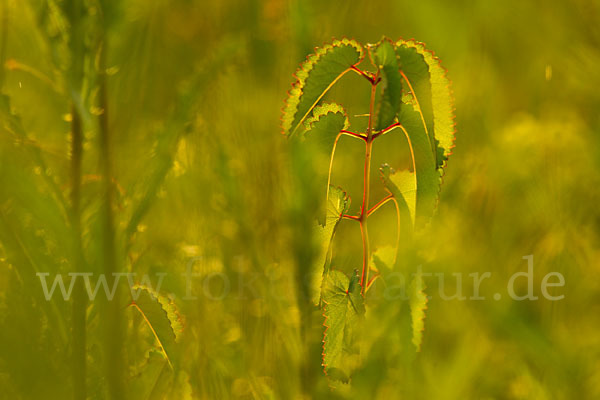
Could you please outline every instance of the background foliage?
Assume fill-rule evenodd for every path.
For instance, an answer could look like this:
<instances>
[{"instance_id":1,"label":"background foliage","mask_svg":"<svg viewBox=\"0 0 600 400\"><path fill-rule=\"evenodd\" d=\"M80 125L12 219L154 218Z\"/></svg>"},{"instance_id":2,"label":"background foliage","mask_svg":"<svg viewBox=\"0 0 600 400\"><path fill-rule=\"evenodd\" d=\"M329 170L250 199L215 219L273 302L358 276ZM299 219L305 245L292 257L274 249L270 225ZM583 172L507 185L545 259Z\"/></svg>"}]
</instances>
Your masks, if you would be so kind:
<instances>
[{"instance_id":1,"label":"background foliage","mask_svg":"<svg viewBox=\"0 0 600 400\"><path fill-rule=\"evenodd\" d=\"M168 272L161 291L172 293L185 325L180 340L171 351L179 361L177 374L166 368L150 333L122 296L122 361L107 354L102 306L87 305L87 390L90 398L109 398L109 379L122 380L126 398L374 398L440 398L559 399L600 397L600 269L600 145L600 27L600 4L596 1L423 2L219 1L166 0L86 1L80 48L60 34L66 23L59 11L69 1L1 0L0 49L2 99L0 129L0 399L72 398L71 303L58 298L46 303L35 272L66 273L74 270L70 229L64 202L68 202L70 165L69 135L74 83L82 82L84 126L81 207L83 252L87 269L100 274L104 258L99 133L96 121L106 111L110 130L114 192L114 232L119 270L143 273ZM414 360L405 360L395 327L407 312L403 305L385 301L379 309L381 323L365 331L378 339L352 380L352 390L331 392L320 367L322 320L306 298L302 269L315 255L310 233L322 191L313 185L306 152L293 146L279 133L280 110L298 64L318 45L347 35L363 43L378 41L382 35L418 39L437 52L453 81L457 113L457 146L449 161L437 215L432 224L433 239L418 243L426 272L464 273L462 286L467 297L472 283L467 273L490 271L493 277L481 286L485 301L442 300L434 277L425 278L430 293L422 350ZM505 292L509 275L525 269L524 255L534 254L536 292L546 272L560 271L566 278L562 302L494 300L492 294ZM361 145L340 141L333 177L355 200L360 198ZM342 221L336 241L339 268L350 272L360 264L359 237L353 224ZM367 113L358 76L347 76L331 97L344 99L351 116ZM389 223L392 206L370 225L374 243L392 243ZM380 144L372 163L404 167L407 155ZM187 291L182 275L192 257L200 257L193 263L195 300L182 300ZM98 109L98 68L107 73L107 110ZM108 48L103 69L94 45L103 34ZM72 73L74 58L83 60L81 82ZM446 293L455 293L456 280L446 280ZM230 280L207 279L222 271ZM349 212L356 213L361 202L353 201ZM120 375L115 378L106 374L114 366Z\"/></svg>"}]
</instances>

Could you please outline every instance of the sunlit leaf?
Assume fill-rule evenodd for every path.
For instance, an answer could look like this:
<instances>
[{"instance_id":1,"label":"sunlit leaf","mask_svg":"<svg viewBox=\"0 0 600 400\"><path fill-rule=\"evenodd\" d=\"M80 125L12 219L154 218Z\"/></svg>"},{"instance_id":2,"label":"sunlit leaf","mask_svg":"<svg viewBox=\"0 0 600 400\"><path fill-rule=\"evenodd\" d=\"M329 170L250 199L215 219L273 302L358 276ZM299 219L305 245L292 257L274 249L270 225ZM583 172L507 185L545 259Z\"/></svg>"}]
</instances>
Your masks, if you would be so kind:
<instances>
[{"instance_id":1,"label":"sunlit leaf","mask_svg":"<svg viewBox=\"0 0 600 400\"><path fill-rule=\"evenodd\" d=\"M324 188L325 193L327 197L333 157L339 136L341 130L348 128L349 124L346 112L342 106L334 103L329 103L315 107L311 117L305 121L306 131L304 134L305 143L313 153L314 161L317 165L315 178L319 186ZM321 215L318 221L323 222Z\"/></svg>"},{"instance_id":2,"label":"sunlit leaf","mask_svg":"<svg viewBox=\"0 0 600 400\"><path fill-rule=\"evenodd\" d=\"M399 191L390 186L386 187L398 199L394 193L394 189L398 195L405 192L410 194L412 190L416 190L414 210L411 214L411 218L414 222L414 229L419 230L427 225L435 209L440 183L439 176L435 168L435 159L424 127L419 114L414 107L409 105L402 108L399 117L401 126L394 131L396 135L398 130L403 131L408 141L411 155L413 170L410 174L414 179L414 184L410 184L409 174L403 173L395 178ZM412 209L412 198L404 198L408 209ZM384 172L384 183L388 184ZM405 230L405 226L401 230Z\"/></svg>"},{"instance_id":3,"label":"sunlit leaf","mask_svg":"<svg viewBox=\"0 0 600 400\"><path fill-rule=\"evenodd\" d=\"M430 51L425 48L424 44L413 40L396 42L396 47L402 69L411 83L414 95L417 99L424 118L429 129L433 125L433 144L436 150L436 167L441 175L447 159L451 152L455 138L455 125L454 104L450 81L447 77L446 70L442 67L439 59Z\"/></svg>"},{"instance_id":4,"label":"sunlit leaf","mask_svg":"<svg viewBox=\"0 0 600 400\"><path fill-rule=\"evenodd\" d=\"M411 103L420 114L422 122L425 126L431 145L432 150L435 149L434 132L434 123L431 93L431 85L429 67L422 54L418 52L416 48L403 45L397 45L395 51L399 59L402 77L407 90L408 100L404 96L403 101L408 104Z\"/></svg>"},{"instance_id":5,"label":"sunlit leaf","mask_svg":"<svg viewBox=\"0 0 600 400\"><path fill-rule=\"evenodd\" d=\"M356 335L360 328L360 322L365 313L364 299L361 293L361 288L359 282L360 278L357 272L350 278L338 270L332 270L326 277L324 281L323 293L324 311L325 320L324 324L325 328L323 343L323 365L327 374L330 379L345 382L349 380L352 372L357 366L360 361L359 347Z\"/></svg>"},{"instance_id":6,"label":"sunlit leaf","mask_svg":"<svg viewBox=\"0 0 600 400\"><path fill-rule=\"evenodd\" d=\"M400 110L402 95L402 77L399 70L399 66L395 50L392 43L389 39L385 38L377 44L375 48L371 50L374 62L381 71L384 86L380 101L375 130L380 130L386 128L394 122Z\"/></svg>"},{"instance_id":7,"label":"sunlit leaf","mask_svg":"<svg viewBox=\"0 0 600 400\"><path fill-rule=\"evenodd\" d=\"M384 165L380 170L384 184L388 190L394 197L398 208L399 218L399 229L401 238L411 237L413 231L415 219L417 190L416 173L405 170L394 172L388 165Z\"/></svg>"},{"instance_id":8,"label":"sunlit leaf","mask_svg":"<svg viewBox=\"0 0 600 400\"><path fill-rule=\"evenodd\" d=\"M305 133L305 138L314 138L326 148L330 150L334 140L342 129L347 129L349 125L346 111L341 105L334 103L326 103L315 107L310 118L306 119L305 124L307 130Z\"/></svg>"},{"instance_id":9,"label":"sunlit leaf","mask_svg":"<svg viewBox=\"0 0 600 400\"><path fill-rule=\"evenodd\" d=\"M283 110L282 123L283 133L288 136L293 135L306 119L327 91L345 74L350 71L352 66L360 62L363 56L363 47L352 39L337 40L321 48L316 49L315 53L309 56L296 73L297 80L290 91Z\"/></svg>"},{"instance_id":10,"label":"sunlit leaf","mask_svg":"<svg viewBox=\"0 0 600 400\"><path fill-rule=\"evenodd\" d=\"M329 192L326 216L324 226L316 222L313 236L317 246L317 254L311 268L311 300L316 305L320 303L323 277L329 272L331 260L331 243L335 234L336 229L343 215L350 208L350 199L346 193L340 188L331 186Z\"/></svg>"}]
</instances>

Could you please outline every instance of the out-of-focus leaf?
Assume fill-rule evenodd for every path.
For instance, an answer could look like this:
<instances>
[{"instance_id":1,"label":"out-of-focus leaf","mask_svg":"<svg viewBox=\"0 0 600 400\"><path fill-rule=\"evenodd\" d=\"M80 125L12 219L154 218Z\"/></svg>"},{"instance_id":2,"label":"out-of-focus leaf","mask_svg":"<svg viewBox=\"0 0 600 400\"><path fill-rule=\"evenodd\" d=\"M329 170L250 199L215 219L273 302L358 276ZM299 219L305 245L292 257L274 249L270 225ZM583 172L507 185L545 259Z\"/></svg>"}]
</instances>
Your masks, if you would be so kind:
<instances>
[{"instance_id":1,"label":"out-of-focus leaf","mask_svg":"<svg viewBox=\"0 0 600 400\"><path fill-rule=\"evenodd\" d=\"M395 247L390 246L383 246L374 251L371 256L371 265L376 268L379 273L383 275L387 275L390 271L391 272L395 262L397 252Z\"/></svg>"},{"instance_id":2,"label":"out-of-focus leaf","mask_svg":"<svg viewBox=\"0 0 600 400\"><path fill-rule=\"evenodd\" d=\"M182 333L183 327L179 314L173 302L165 296L161 295L149 287L142 285L133 285L132 290L137 298L130 303L142 314L145 321L151 330L156 340L158 345L167 361L172 369L176 363L175 357L179 356L175 348L177 341Z\"/></svg>"},{"instance_id":3,"label":"out-of-focus leaf","mask_svg":"<svg viewBox=\"0 0 600 400\"><path fill-rule=\"evenodd\" d=\"M163 355L161 351L156 349L151 349L147 354L143 363L134 373L129 382L129 398L144 400L149 399L152 393L157 391L157 387L161 385L163 392L168 380L168 368Z\"/></svg>"},{"instance_id":4,"label":"out-of-focus leaf","mask_svg":"<svg viewBox=\"0 0 600 400\"><path fill-rule=\"evenodd\" d=\"M365 313L364 301L359 283L360 278L357 272L350 278L340 271L332 270L326 277L324 281L323 293L324 311L325 320L324 324L325 328L323 343L323 364L325 372L331 380L336 381L348 382L351 374L360 362L359 345L355 334L362 328L360 323Z\"/></svg>"},{"instance_id":5,"label":"out-of-focus leaf","mask_svg":"<svg viewBox=\"0 0 600 400\"><path fill-rule=\"evenodd\" d=\"M421 271L418 271L414 276L409 288L409 298L412 326L412 342L416 348L417 351L420 351L422 342L424 327L425 311L427 308L427 303L428 301L427 296L424 291L425 289L425 285Z\"/></svg>"},{"instance_id":6,"label":"out-of-focus leaf","mask_svg":"<svg viewBox=\"0 0 600 400\"><path fill-rule=\"evenodd\" d=\"M354 40L343 39L337 40L321 48L317 48L314 54L308 56L307 60L302 64L296 73L297 79L289 93L283 112L282 121L282 132L287 136L292 136L305 120L327 91L345 74L350 71L352 66L360 62L363 56L363 47Z\"/></svg>"}]
</instances>

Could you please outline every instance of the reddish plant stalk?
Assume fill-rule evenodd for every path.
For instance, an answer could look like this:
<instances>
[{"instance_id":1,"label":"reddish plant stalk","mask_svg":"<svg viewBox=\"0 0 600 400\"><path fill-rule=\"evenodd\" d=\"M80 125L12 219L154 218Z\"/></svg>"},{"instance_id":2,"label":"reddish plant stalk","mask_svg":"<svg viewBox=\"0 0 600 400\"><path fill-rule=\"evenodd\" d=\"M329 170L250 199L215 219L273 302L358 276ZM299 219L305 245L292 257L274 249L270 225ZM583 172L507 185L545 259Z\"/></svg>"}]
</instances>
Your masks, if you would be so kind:
<instances>
[{"instance_id":1,"label":"reddish plant stalk","mask_svg":"<svg viewBox=\"0 0 600 400\"><path fill-rule=\"evenodd\" d=\"M371 93L369 111L369 119L368 124L365 154L364 171L363 199L359 219L363 249L363 266L361 280L362 294L366 292L369 270L370 244L369 244L367 220L368 220L368 211L370 187L370 171L372 150L373 138L373 122L374 106L378 77L379 72L371 82Z\"/></svg>"},{"instance_id":2,"label":"reddish plant stalk","mask_svg":"<svg viewBox=\"0 0 600 400\"><path fill-rule=\"evenodd\" d=\"M349 68L369 81L371 85L371 92L369 110L369 117L368 126L366 134L358 134L344 130L340 131L338 138L342 134L346 134L365 140L365 146L364 176L363 193L363 197L361 206L360 215L356 216L345 214L341 215L342 218L352 220L359 222L361 233L363 252L363 265L361 278L360 282L361 286L361 293L364 295L367 289L376 277L369 281L369 269L370 247L368 234L367 219L374 212L389 201L394 199L391 194L385 197L378 202L371 208L369 208L370 182L370 174L372 150L372 146L374 139L401 125L397 122L378 132L374 132L373 127L374 106L377 86L381 80L379 71L374 74L367 73L354 66Z\"/></svg>"}]
</instances>

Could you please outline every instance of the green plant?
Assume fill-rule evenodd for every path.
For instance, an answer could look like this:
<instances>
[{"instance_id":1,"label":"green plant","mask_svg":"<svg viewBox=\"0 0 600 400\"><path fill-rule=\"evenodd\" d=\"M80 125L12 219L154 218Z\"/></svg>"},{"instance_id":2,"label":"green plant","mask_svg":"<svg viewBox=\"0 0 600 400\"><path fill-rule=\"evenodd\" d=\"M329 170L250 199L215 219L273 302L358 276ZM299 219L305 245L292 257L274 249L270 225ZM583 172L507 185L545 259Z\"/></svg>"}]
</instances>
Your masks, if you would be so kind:
<instances>
[{"instance_id":1,"label":"green plant","mask_svg":"<svg viewBox=\"0 0 600 400\"><path fill-rule=\"evenodd\" d=\"M362 322L366 313L365 296L375 279L399 267L399 260L408 256L414 233L424 231L436 207L444 166L453 146L455 129L453 104L450 83L438 59L421 43L411 40L391 41L385 37L377 43L364 46L353 40L335 40L330 44L316 50L300 67L283 111L282 124L283 134L303 142L316 152L329 156L329 167L326 175L327 185L325 219L321 217L315 233L321 242L320 251L311 267L311 301L323 308L325 331L323 341L323 364L325 372L332 380L348 381L352 371L360 364L359 349ZM350 199L344 190L331 185L331 173L336 147L343 134L358 139L365 144L363 191L359 215L347 215ZM386 164L380 168L381 177L388 194L374 204L370 203L372 151L375 139L391 133L400 133L406 136L413 168L396 172ZM351 72L360 75L370 84L370 95L367 126L364 132L351 132L347 112L340 104L323 102L325 95L343 76ZM332 267L332 242L340 220L356 221L360 228L362 243L362 274L357 269L351 277ZM368 218L389 200L394 203L397 215L397 242L395 251L381 250L373 254L369 239ZM424 315L427 301L422 274L415 274L408 292L412 323L412 341L416 349L420 349ZM359 69L366 55L374 71Z\"/></svg>"}]
</instances>

